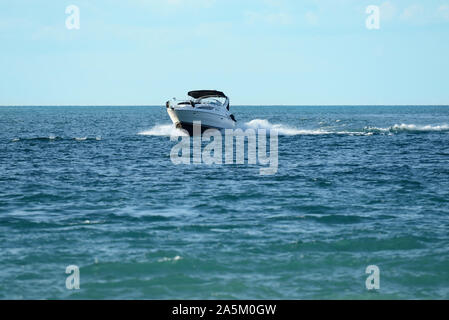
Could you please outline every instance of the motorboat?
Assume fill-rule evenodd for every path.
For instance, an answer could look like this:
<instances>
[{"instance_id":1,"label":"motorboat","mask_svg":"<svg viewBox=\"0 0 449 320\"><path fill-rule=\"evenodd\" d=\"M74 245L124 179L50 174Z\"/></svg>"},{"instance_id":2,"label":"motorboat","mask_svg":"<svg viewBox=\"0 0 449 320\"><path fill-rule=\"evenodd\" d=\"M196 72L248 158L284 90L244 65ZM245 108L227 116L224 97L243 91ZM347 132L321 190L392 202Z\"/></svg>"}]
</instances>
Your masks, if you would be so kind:
<instances>
[{"instance_id":1,"label":"motorboat","mask_svg":"<svg viewBox=\"0 0 449 320\"><path fill-rule=\"evenodd\" d=\"M210 128L219 129L231 129L236 127L236 121L234 116L230 111L230 100L223 92L212 90L198 90L188 92L189 99L179 101L175 98L166 102L167 111L172 121L177 128L186 130L191 135L193 135L193 126L194 122L201 122L201 133Z\"/></svg>"}]
</instances>

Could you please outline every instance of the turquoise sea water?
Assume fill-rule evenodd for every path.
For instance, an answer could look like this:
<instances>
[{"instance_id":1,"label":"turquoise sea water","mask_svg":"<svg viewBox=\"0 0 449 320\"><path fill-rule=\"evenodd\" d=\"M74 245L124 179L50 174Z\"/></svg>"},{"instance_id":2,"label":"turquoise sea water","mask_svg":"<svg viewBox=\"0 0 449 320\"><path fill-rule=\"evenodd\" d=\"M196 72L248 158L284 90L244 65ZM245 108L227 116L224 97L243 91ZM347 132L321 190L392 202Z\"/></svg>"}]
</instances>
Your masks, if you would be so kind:
<instances>
[{"instance_id":1,"label":"turquoise sea water","mask_svg":"<svg viewBox=\"0 0 449 320\"><path fill-rule=\"evenodd\" d=\"M170 160L170 150L175 144L168 136L172 130L164 107L1 107L0 113L0 298L7 299L92 299L136 299L223 299L227 298L264 299L318 299L449 298L449 107L402 107L339 107L233 107L237 120L246 127L277 129L279 133L279 170L274 176L261 176L257 165L174 165ZM370 293L365 287L367 265L377 265L380 269L380 290ZM67 265L77 265L80 269L80 290L66 290Z\"/></svg>"}]
</instances>

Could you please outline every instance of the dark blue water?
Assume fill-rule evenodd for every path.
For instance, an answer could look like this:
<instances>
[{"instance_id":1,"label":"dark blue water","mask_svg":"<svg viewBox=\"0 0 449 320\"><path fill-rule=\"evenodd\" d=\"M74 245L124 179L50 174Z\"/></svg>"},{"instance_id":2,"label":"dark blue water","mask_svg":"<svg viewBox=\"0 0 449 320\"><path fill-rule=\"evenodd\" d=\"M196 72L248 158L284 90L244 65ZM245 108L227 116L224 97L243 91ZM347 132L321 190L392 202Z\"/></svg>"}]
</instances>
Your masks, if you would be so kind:
<instances>
[{"instance_id":1,"label":"dark blue water","mask_svg":"<svg viewBox=\"0 0 449 320\"><path fill-rule=\"evenodd\" d=\"M233 107L237 120L249 127L279 130L279 167L276 175L260 176L258 165L174 165L169 158L174 144L168 135L173 131L164 107L1 107L0 113L0 298L56 298L139 298L150 299L173 298L187 299L258 298L272 299L335 298L339 299L420 298L448 299L449 292L449 107ZM80 290L67 290L65 269L69 264L80 267ZM377 265L380 270L380 289L375 292L366 290L367 265Z\"/></svg>"}]
</instances>

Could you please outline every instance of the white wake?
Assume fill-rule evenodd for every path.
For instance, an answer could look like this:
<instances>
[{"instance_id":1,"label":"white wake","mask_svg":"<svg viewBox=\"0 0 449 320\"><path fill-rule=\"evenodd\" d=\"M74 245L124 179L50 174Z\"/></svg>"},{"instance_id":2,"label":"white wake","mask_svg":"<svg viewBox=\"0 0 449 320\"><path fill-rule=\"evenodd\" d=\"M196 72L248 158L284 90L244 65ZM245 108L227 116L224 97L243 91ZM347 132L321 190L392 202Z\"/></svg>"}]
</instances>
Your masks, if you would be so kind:
<instances>
[{"instance_id":1,"label":"white wake","mask_svg":"<svg viewBox=\"0 0 449 320\"><path fill-rule=\"evenodd\" d=\"M268 120L264 119L255 119L248 122L241 126L241 129L245 130L246 129L252 129L256 130L260 129L264 129L268 132L273 130L277 131L279 135L289 136L300 135L311 135L328 134L332 134L333 132L323 130L319 129L300 129L293 127L281 124L271 124Z\"/></svg>"},{"instance_id":2,"label":"white wake","mask_svg":"<svg viewBox=\"0 0 449 320\"><path fill-rule=\"evenodd\" d=\"M389 132L393 133L406 132L444 132L449 131L449 125L445 124L439 125L425 125L405 124L396 124L392 126L387 128L370 127L366 127L365 130L369 132Z\"/></svg>"},{"instance_id":3,"label":"white wake","mask_svg":"<svg viewBox=\"0 0 449 320\"><path fill-rule=\"evenodd\" d=\"M238 124L236 128L244 130L251 129L255 130L264 129L268 132L275 130L279 135L284 136L309 135L330 135L334 134L339 135L362 135L385 134L414 133L437 132L449 132L449 124L433 125L397 124L389 127L379 127L371 126L349 130L341 130L341 128L330 128L302 129L283 124L274 124L265 119L255 119L248 122ZM186 136L185 132L176 128L173 124L163 124L161 125L157 125L148 130L137 133L140 135L149 136Z\"/></svg>"},{"instance_id":4,"label":"white wake","mask_svg":"<svg viewBox=\"0 0 449 320\"><path fill-rule=\"evenodd\" d=\"M139 135L150 136L185 136L186 134L182 130L178 129L172 124L166 124L162 125L157 125L150 129L145 131L139 132Z\"/></svg>"}]
</instances>

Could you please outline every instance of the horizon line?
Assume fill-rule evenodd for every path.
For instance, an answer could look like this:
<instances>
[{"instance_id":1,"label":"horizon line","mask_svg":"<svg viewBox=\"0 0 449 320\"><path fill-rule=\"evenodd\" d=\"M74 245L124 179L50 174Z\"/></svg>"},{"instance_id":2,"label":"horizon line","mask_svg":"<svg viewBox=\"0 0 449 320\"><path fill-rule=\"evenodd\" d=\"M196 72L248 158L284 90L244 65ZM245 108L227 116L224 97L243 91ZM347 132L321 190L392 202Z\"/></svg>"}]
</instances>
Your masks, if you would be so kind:
<instances>
[{"instance_id":1,"label":"horizon line","mask_svg":"<svg viewBox=\"0 0 449 320\"><path fill-rule=\"evenodd\" d=\"M423 106L427 107L432 106L440 106L449 107L449 104L277 104L263 104L265 105L257 104L234 104L231 106L240 107L347 107L356 106L365 107L388 106L393 106L391 107L402 106L419 107ZM58 105L52 104L46 105L42 104L32 105L0 105L0 109L2 107L161 107L165 108L165 105L161 104L162 105L148 104L149 105L141 104L132 105L124 104L110 105L106 104L102 104L96 105L92 104L70 104Z\"/></svg>"}]
</instances>

